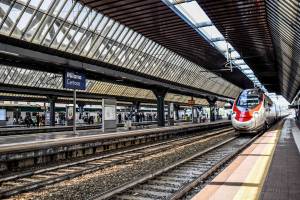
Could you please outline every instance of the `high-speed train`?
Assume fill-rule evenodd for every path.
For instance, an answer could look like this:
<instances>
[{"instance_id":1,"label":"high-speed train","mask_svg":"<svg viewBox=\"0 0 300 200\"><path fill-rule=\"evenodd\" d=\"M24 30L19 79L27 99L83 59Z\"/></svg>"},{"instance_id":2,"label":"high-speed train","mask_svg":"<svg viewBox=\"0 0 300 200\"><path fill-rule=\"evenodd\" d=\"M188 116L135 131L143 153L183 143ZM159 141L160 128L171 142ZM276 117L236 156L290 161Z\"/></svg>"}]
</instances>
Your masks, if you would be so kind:
<instances>
[{"instance_id":1,"label":"high-speed train","mask_svg":"<svg viewBox=\"0 0 300 200\"><path fill-rule=\"evenodd\" d=\"M277 120L280 116L280 107L275 104L262 90L258 89L247 89L243 90L235 101L233 105L233 114L231 119L233 127L239 132L244 133L255 133L268 127Z\"/></svg>"}]
</instances>

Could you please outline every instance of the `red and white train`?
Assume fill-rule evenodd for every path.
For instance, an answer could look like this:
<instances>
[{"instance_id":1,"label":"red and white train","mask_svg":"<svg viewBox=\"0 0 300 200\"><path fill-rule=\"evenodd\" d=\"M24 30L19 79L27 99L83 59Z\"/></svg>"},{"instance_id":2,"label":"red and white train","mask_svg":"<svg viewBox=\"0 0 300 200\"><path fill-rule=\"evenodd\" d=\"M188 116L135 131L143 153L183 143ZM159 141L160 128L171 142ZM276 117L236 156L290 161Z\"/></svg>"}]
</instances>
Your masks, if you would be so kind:
<instances>
[{"instance_id":1,"label":"red and white train","mask_svg":"<svg viewBox=\"0 0 300 200\"><path fill-rule=\"evenodd\" d=\"M258 89L246 89L248 90L243 90L235 101L233 107L232 124L234 128L238 131L242 133L255 133L268 127L278 119L281 115L281 111L280 107L273 102L262 90Z\"/></svg>"}]
</instances>

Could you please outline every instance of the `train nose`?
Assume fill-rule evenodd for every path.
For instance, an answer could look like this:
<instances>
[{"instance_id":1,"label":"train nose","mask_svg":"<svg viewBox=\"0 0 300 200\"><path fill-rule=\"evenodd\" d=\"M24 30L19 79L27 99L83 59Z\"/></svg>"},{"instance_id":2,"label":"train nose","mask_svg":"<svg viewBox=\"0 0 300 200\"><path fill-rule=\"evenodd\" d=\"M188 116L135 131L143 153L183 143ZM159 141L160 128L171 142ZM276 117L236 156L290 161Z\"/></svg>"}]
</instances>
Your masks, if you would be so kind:
<instances>
[{"instance_id":1,"label":"train nose","mask_svg":"<svg viewBox=\"0 0 300 200\"><path fill-rule=\"evenodd\" d=\"M234 128L238 130L250 130L254 128L255 128L255 120L252 118L246 121L241 121L237 120L234 118L232 118L232 123Z\"/></svg>"}]
</instances>

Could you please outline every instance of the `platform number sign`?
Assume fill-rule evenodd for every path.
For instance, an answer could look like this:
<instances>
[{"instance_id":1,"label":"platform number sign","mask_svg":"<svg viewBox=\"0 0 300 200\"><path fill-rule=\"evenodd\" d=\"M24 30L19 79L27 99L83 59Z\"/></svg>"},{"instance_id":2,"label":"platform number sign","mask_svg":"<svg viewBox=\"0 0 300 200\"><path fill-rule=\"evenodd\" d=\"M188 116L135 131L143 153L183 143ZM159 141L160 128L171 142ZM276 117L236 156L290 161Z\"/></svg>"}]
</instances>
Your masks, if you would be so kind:
<instances>
[{"instance_id":1,"label":"platform number sign","mask_svg":"<svg viewBox=\"0 0 300 200\"><path fill-rule=\"evenodd\" d=\"M84 74L82 73L71 71L65 71L64 76L63 87L65 88L72 89L85 90L86 88L86 78Z\"/></svg>"}]
</instances>

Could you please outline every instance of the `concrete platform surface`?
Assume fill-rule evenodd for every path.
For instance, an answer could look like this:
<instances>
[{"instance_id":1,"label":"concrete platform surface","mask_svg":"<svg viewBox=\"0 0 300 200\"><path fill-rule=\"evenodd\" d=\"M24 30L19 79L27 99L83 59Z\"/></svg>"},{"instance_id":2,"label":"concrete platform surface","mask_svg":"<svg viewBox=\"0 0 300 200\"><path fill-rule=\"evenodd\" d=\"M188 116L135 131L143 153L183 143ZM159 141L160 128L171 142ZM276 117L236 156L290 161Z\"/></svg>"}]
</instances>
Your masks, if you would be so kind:
<instances>
[{"instance_id":1,"label":"concrete platform surface","mask_svg":"<svg viewBox=\"0 0 300 200\"><path fill-rule=\"evenodd\" d=\"M286 120L282 130L282 132L275 151L269 172L267 176L260 195L260 199L265 200L300 200L300 155L298 150L300 142L300 131L296 124L294 119L290 118ZM297 123L299 126L300 124L298 121Z\"/></svg>"},{"instance_id":2,"label":"concrete platform surface","mask_svg":"<svg viewBox=\"0 0 300 200\"><path fill-rule=\"evenodd\" d=\"M59 132L66 131L71 131L73 130L73 126L58 125L54 126L42 126L36 127L38 126L24 127L19 127L21 126L13 127L4 127L0 128L0 137L2 136L17 135L27 134L40 133ZM102 124L97 123L99 124L76 124L77 130L102 129ZM158 123L155 121L146 121L142 122L132 122L132 127L136 128L137 127L141 127L146 126L155 125ZM117 123L117 127L122 129L125 125L124 123ZM177 123L183 122L187 121L178 120Z\"/></svg>"},{"instance_id":3,"label":"concrete platform surface","mask_svg":"<svg viewBox=\"0 0 300 200\"><path fill-rule=\"evenodd\" d=\"M45 165L52 162L60 162L67 159L72 159L85 156L89 156L103 152L122 148L154 141L159 140L166 140L175 136L178 134L184 134L197 131L211 130L213 128L230 126L231 122L227 120L225 121L219 121L208 123L195 124L187 123L166 127L153 128L125 131L105 133L98 129L93 131L89 130L83 131L79 131L79 135L74 135L72 131L54 133L40 134L5 136L0 137L0 170L3 174L7 171L13 171L22 169L26 169L33 166Z\"/></svg>"},{"instance_id":4,"label":"concrete platform surface","mask_svg":"<svg viewBox=\"0 0 300 200\"><path fill-rule=\"evenodd\" d=\"M97 129L79 130L75 131L79 134L78 135L74 135L73 131L60 131L54 132L40 133L24 134L16 135L0 136L0 146L5 145L17 143L30 143L40 141L44 141L58 139L70 138L75 137L77 138L83 136L88 136L102 134L103 134L101 127ZM124 132L128 131L127 129L123 127L119 127L118 129L117 127L117 132ZM158 126L156 125L151 125L146 128L155 128ZM134 126L131 130L135 130ZM144 128L139 128L142 129Z\"/></svg>"},{"instance_id":5,"label":"concrete platform surface","mask_svg":"<svg viewBox=\"0 0 300 200\"><path fill-rule=\"evenodd\" d=\"M278 139L279 139L282 125L282 122L277 124L268 131L260 137L251 145L246 149L227 167L207 185L196 195L191 199L196 200L234 200L250 200L258 198L262 189L264 181L269 169Z\"/></svg>"},{"instance_id":6,"label":"concrete platform surface","mask_svg":"<svg viewBox=\"0 0 300 200\"><path fill-rule=\"evenodd\" d=\"M27 144L31 144L39 142L46 142L70 139L74 138L74 139L90 137L103 135L103 136L107 135L111 135L120 134L123 132L125 132L129 131L123 128L118 128L118 132L114 133L109 133L105 134L101 129L87 130L83 130L77 131L79 135L73 135L75 134L71 131L55 132L47 133L31 134L21 135L1 136L0 139L0 149L10 146L14 145ZM143 129L142 128L134 130L133 128L130 132L148 130L169 128L167 127L157 128L157 126L156 125L152 125L147 128ZM182 126L192 124L189 122L179 122L181 123L176 123L174 127ZM218 120L220 121L212 122L213 123L217 123L230 122L227 120ZM209 122L205 123L197 124L199 125L207 125L211 123Z\"/></svg>"}]
</instances>

